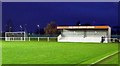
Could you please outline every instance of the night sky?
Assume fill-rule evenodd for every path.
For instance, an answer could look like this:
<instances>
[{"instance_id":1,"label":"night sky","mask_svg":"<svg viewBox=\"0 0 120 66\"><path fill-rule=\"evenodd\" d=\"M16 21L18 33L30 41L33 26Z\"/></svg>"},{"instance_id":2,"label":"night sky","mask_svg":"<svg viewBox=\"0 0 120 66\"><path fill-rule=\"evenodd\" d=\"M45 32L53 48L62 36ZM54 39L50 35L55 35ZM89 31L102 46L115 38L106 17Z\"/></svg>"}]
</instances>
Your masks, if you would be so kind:
<instances>
[{"instance_id":1,"label":"night sky","mask_svg":"<svg viewBox=\"0 0 120 66\"><path fill-rule=\"evenodd\" d=\"M79 22L79 19L82 24L88 23L92 23L90 24L95 25L106 24L112 26L116 26L118 23L118 3L116 2L84 2L5 2L2 4L3 8L2 10L3 16L2 14L3 24L3 31L5 31L5 26L10 19L11 19L14 27L13 27L15 31L19 31L20 29L19 25L23 25L27 24L26 28L27 28L28 31L34 31L37 27L38 23L42 29L43 28L50 22L50 21L55 20L57 25L75 25L78 20Z\"/></svg>"}]
</instances>

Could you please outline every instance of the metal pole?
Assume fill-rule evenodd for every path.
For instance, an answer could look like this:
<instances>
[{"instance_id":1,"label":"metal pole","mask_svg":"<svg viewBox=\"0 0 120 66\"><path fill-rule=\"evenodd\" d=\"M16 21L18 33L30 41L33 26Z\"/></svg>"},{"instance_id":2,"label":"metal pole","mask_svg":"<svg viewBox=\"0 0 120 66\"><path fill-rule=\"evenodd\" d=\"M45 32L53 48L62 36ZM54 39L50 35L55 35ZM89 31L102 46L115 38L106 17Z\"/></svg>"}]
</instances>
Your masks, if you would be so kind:
<instances>
[{"instance_id":1,"label":"metal pole","mask_svg":"<svg viewBox=\"0 0 120 66\"><path fill-rule=\"evenodd\" d=\"M48 43L49 41L49 36L48 38Z\"/></svg>"},{"instance_id":2,"label":"metal pole","mask_svg":"<svg viewBox=\"0 0 120 66\"><path fill-rule=\"evenodd\" d=\"M30 42L30 38L29 36L29 40Z\"/></svg>"},{"instance_id":3,"label":"metal pole","mask_svg":"<svg viewBox=\"0 0 120 66\"><path fill-rule=\"evenodd\" d=\"M38 40L39 42L39 38L38 36Z\"/></svg>"}]
</instances>

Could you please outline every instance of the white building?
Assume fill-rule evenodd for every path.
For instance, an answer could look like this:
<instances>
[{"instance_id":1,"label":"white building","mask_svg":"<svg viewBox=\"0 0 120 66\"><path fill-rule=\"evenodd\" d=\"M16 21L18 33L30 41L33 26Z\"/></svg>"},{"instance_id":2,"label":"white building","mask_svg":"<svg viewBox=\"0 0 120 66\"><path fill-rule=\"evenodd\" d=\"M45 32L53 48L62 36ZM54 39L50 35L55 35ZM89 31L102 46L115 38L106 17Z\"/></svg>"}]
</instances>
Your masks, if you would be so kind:
<instances>
[{"instance_id":1,"label":"white building","mask_svg":"<svg viewBox=\"0 0 120 66\"><path fill-rule=\"evenodd\" d=\"M105 41L103 42L107 43L110 42L111 34L111 28L108 26L57 26L57 29L61 31L61 33L58 37L58 39L57 37L58 42L101 42L101 37L104 36L105 37Z\"/></svg>"}]
</instances>

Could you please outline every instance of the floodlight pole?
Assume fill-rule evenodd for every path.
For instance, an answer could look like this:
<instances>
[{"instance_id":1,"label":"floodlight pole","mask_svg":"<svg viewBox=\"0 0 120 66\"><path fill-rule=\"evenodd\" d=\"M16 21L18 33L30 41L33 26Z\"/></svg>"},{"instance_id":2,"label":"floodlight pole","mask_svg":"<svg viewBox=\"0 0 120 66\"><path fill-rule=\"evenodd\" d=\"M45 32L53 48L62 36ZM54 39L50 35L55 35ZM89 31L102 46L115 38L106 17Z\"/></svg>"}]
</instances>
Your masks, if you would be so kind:
<instances>
[{"instance_id":1,"label":"floodlight pole","mask_svg":"<svg viewBox=\"0 0 120 66\"><path fill-rule=\"evenodd\" d=\"M38 25L37 24L38 29L38 33L40 36L40 32L39 34L40 30L40 26Z\"/></svg>"},{"instance_id":2,"label":"floodlight pole","mask_svg":"<svg viewBox=\"0 0 120 66\"><path fill-rule=\"evenodd\" d=\"M27 32L26 26L28 25L26 23L24 26L24 31Z\"/></svg>"},{"instance_id":3,"label":"floodlight pole","mask_svg":"<svg viewBox=\"0 0 120 66\"><path fill-rule=\"evenodd\" d=\"M10 26L9 29L9 33L11 29L11 28Z\"/></svg>"},{"instance_id":4,"label":"floodlight pole","mask_svg":"<svg viewBox=\"0 0 120 66\"><path fill-rule=\"evenodd\" d=\"M22 25L20 25L20 29L22 32Z\"/></svg>"}]
</instances>

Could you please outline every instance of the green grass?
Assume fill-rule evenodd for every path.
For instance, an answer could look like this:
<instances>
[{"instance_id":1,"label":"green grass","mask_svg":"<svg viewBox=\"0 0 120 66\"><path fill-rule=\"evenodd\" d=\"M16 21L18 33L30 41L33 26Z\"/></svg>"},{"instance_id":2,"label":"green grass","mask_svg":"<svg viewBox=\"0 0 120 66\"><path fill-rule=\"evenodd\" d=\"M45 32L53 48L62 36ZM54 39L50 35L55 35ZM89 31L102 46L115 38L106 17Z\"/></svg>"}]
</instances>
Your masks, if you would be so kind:
<instances>
[{"instance_id":1,"label":"green grass","mask_svg":"<svg viewBox=\"0 0 120 66\"><path fill-rule=\"evenodd\" d=\"M107 43L103 44L99 43L69 43L65 42L67 43L50 42L44 42L40 41L40 42L35 41L17 42L7 42L3 41L2 44L2 63L5 64L90 64L96 61L105 56L115 52L118 51L118 44L112 43ZM115 60L114 63L110 60L109 64L118 64L118 62L119 61ZM116 60L117 58L115 57Z\"/></svg>"},{"instance_id":2,"label":"green grass","mask_svg":"<svg viewBox=\"0 0 120 66\"><path fill-rule=\"evenodd\" d=\"M112 64L110 63L116 64L117 61L118 63L118 54L116 54L112 56L98 63L101 64Z\"/></svg>"}]
</instances>

